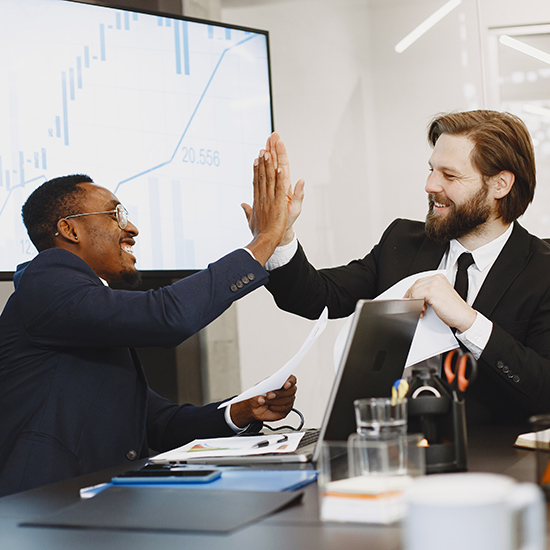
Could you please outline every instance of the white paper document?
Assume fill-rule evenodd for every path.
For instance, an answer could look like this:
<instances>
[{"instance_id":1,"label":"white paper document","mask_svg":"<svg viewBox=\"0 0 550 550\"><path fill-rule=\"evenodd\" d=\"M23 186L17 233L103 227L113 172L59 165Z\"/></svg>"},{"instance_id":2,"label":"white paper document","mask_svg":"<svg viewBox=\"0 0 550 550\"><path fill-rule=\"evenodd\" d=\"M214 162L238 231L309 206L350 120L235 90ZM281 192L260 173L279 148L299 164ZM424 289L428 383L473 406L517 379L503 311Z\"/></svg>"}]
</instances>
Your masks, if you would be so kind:
<instances>
[{"instance_id":1,"label":"white paper document","mask_svg":"<svg viewBox=\"0 0 550 550\"><path fill-rule=\"evenodd\" d=\"M326 327L328 318L328 307L324 309L301 348L284 366L275 373L234 398L219 405L220 408L260 395L266 395L268 392L280 389L293 372Z\"/></svg>"},{"instance_id":2,"label":"white paper document","mask_svg":"<svg viewBox=\"0 0 550 550\"><path fill-rule=\"evenodd\" d=\"M427 359L459 347L459 344L451 329L436 314L431 306L428 306L423 318L419 320L406 362L405 368ZM447 275L446 270L433 270L415 274L405 278L400 281L380 295L375 299L393 299L402 298L410 287L419 279L439 274Z\"/></svg>"},{"instance_id":3,"label":"white paper document","mask_svg":"<svg viewBox=\"0 0 550 550\"><path fill-rule=\"evenodd\" d=\"M219 438L197 439L185 445L150 458L150 462L176 462L216 457L227 457L259 455L269 453L287 453L294 452L305 432L293 432L284 434L248 436L238 436Z\"/></svg>"},{"instance_id":4,"label":"white paper document","mask_svg":"<svg viewBox=\"0 0 550 550\"><path fill-rule=\"evenodd\" d=\"M428 306L424 316L419 321L413 339L405 365L406 368L425 360L459 347L459 344L451 329L437 316L432 307ZM409 288L419 279L439 274L447 275L446 270L432 270L411 275L403 279L377 297L375 300L402 299ZM337 368L340 363L353 316L350 316L341 330L335 343L334 354L335 367Z\"/></svg>"}]
</instances>

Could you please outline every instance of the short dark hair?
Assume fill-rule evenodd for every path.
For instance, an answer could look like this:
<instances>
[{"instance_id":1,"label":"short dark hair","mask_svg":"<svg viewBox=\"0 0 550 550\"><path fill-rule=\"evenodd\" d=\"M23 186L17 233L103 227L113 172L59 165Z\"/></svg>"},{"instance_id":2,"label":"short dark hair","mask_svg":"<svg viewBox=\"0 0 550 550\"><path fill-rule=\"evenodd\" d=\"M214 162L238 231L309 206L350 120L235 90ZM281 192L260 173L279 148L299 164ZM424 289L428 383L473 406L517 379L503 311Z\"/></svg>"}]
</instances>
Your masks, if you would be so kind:
<instances>
[{"instance_id":1,"label":"short dark hair","mask_svg":"<svg viewBox=\"0 0 550 550\"><path fill-rule=\"evenodd\" d=\"M22 208L22 217L28 233L31 240L39 252L55 246L55 234L57 230L57 222L65 216L79 213L81 195L84 191L78 184L85 183L93 183L92 179L84 174L75 174L54 178L44 183L35 190L28 198Z\"/></svg>"},{"instance_id":2,"label":"short dark hair","mask_svg":"<svg viewBox=\"0 0 550 550\"><path fill-rule=\"evenodd\" d=\"M436 117L428 126L428 140L433 147L442 134L461 135L468 137L475 145L471 153L472 164L480 173L484 181L504 171L508 171L514 174L515 182L510 192L498 202L498 213L505 223L511 223L523 214L533 199L536 183L536 169L533 145L525 123L518 117L510 113L487 110L475 110L466 112L450 113Z\"/></svg>"}]
</instances>

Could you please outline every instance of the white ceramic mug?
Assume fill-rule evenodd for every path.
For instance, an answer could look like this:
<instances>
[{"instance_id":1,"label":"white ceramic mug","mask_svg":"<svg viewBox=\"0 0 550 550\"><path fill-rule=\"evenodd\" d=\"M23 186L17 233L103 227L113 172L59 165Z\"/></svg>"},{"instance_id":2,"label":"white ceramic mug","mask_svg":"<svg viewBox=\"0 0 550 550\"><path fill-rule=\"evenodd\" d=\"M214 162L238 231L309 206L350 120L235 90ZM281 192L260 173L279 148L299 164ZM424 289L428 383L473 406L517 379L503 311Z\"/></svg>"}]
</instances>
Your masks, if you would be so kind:
<instances>
[{"instance_id":1,"label":"white ceramic mug","mask_svg":"<svg viewBox=\"0 0 550 550\"><path fill-rule=\"evenodd\" d=\"M435 475L417 479L406 492L407 512L403 527L403 549L411 550L544 550L546 530L545 499L539 487L531 483L518 483L513 479L503 475L479 473L456 473Z\"/></svg>"}]
</instances>

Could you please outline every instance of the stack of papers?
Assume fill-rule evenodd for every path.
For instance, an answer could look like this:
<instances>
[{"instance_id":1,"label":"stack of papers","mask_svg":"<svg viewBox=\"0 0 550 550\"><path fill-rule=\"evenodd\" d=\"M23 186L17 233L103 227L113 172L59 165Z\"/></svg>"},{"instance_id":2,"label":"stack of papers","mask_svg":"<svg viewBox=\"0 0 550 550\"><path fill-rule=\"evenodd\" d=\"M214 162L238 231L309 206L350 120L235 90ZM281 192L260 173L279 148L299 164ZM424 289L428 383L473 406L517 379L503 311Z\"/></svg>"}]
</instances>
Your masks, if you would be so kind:
<instances>
[{"instance_id":1,"label":"stack of papers","mask_svg":"<svg viewBox=\"0 0 550 550\"><path fill-rule=\"evenodd\" d=\"M550 429L547 429L540 432L533 432L521 434L518 436L514 444L515 446L533 449L538 448L546 450L550 450ZM538 446L537 443L537 434L538 436Z\"/></svg>"},{"instance_id":2,"label":"stack of papers","mask_svg":"<svg viewBox=\"0 0 550 550\"><path fill-rule=\"evenodd\" d=\"M404 499L404 490L409 487L413 480L410 476L377 476L371 475L350 478L329 482L324 486L321 492L321 519L326 521L355 522L383 524L393 523L403 518L406 511L406 505Z\"/></svg>"},{"instance_id":3,"label":"stack of papers","mask_svg":"<svg viewBox=\"0 0 550 550\"><path fill-rule=\"evenodd\" d=\"M176 462L185 462L189 460L196 460L204 458L245 456L258 455L270 453L285 453L294 452L305 432L293 432L288 434L248 436L237 436L222 438L197 439L183 446L150 458L151 462L157 463Z\"/></svg>"}]
</instances>

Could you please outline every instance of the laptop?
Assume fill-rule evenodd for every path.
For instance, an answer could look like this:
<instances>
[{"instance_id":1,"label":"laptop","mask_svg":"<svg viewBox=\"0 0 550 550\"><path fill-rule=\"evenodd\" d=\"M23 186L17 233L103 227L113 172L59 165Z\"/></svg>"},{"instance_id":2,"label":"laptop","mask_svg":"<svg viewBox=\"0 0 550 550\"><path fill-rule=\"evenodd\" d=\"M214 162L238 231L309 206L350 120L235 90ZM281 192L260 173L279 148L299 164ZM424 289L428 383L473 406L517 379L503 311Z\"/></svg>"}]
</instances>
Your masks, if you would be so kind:
<instances>
[{"instance_id":1,"label":"laptop","mask_svg":"<svg viewBox=\"0 0 550 550\"><path fill-rule=\"evenodd\" d=\"M187 462L223 465L272 463L270 464L316 462L320 454L323 441L347 441L349 435L357 429L353 401L360 398L391 396L391 388L394 381L401 377L423 305L423 300L360 300L357 304L354 317L328 402L320 430L316 431L316 442L300 447L294 453L278 453L236 457L198 458Z\"/></svg>"}]
</instances>

